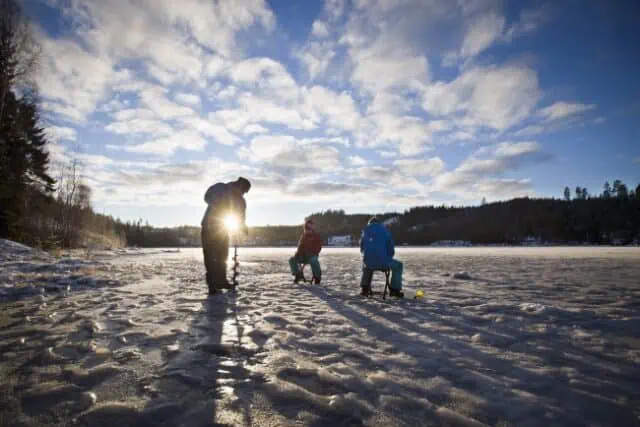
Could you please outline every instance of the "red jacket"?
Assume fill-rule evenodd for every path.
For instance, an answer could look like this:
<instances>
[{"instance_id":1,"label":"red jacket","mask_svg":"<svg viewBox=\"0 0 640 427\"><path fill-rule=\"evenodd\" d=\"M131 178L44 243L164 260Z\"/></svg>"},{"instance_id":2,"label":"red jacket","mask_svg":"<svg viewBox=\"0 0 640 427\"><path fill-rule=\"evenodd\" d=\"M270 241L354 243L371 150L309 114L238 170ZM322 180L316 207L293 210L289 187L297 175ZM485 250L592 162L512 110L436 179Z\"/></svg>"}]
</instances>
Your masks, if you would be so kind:
<instances>
[{"instance_id":1,"label":"red jacket","mask_svg":"<svg viewBox=\"0 0 640 427\"><path fill-rule=\"evenodd\" d=\"M322 246L322 240L319 234L314 231L310 231L312 232L307 232L302 235L299 241L297 250L295 255L304 256L316 256L320 253Z\"/></svg>"}]
</instances>

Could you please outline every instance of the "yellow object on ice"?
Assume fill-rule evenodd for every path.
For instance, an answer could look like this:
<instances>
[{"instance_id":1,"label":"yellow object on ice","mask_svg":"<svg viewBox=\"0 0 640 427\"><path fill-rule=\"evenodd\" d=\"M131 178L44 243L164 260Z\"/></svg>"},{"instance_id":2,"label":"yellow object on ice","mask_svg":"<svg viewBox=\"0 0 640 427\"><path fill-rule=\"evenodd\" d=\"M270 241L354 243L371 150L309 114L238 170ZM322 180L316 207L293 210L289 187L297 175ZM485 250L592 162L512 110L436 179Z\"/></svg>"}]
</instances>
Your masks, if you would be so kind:
<instances>
[{"instance_id":1,"label":"yellow object on ice","mask_svg":"<svg viewBox=\"0 0 640 427\"><path fill-rule=\"evenodd\" d=\"M423 298L424 296L424 292L422 290L418 290L417 292L416 290L416 296L414 297L419 298Z\"/></svg>"}]
</instances>

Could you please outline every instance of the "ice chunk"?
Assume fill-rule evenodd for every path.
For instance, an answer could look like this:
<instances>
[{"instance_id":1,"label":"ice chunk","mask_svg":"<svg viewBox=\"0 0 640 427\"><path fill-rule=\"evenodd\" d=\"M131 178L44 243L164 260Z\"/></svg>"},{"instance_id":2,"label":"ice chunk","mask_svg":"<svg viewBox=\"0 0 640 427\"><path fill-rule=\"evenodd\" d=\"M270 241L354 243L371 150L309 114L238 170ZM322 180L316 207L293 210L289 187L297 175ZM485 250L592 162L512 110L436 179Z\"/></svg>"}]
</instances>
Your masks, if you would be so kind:
<instances>
[{"instance_id":1,"label":"ice chunk","mask_svg":"<svg viewBox=\"0 0 640 427\"><path fill-rule=\"evenodd\" d=\"M519 305L521 310L526 312L535 314L539 314L543 313L546 309L547 308L543 305L535 303L523 303Z\"/></svg>"},{"instance_id":2,"label":"ice chunk","mask_svg":"<svg viewBox=\"0 0 640 427\"><path fill-rule=\"evenodd\" d=\"M179 351L180 347L178 343L174 343L176 344L173 344L165 346L165 351L169 353L174 353Z\"/></svg>"},{"instance_id":3,"label":"ice chunk","mask_svg":"<svg viewBox=\"0 0 640 427\"><path fill-rule=\"evenodd\" d=\"M87 408L94 405L97 401L97 397L96 393L92 392L83 392L81 396L81 404L86 408Z\"/></svg>"}]
</instances>

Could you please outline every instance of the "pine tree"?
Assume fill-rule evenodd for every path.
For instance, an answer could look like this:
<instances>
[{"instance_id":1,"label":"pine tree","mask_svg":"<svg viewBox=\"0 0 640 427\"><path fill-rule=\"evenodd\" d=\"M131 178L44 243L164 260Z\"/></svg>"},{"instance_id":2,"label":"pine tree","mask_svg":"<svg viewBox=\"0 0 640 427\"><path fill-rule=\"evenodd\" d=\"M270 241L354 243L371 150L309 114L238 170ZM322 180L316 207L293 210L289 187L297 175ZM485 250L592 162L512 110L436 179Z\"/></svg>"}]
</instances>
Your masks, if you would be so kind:
<instances>
[{"instance_id":1,"label":"pine tree","mask_svg":"<svg viewBox=\"0 0 640 427\"><path fill-rule=\"evenodd\" d=\"M48 175L47 170L49 160L48 155L44 148L46 141L43 129L38 126L38 120L36 104L28 95L19 99L11 92L5 97L3 118L0 122L0 151L2 155L0 162L0 237L6 237L19 238L24 231L23 227L23 221L26 217L28 200L33 192L53 192L55 181Z\"/></svg>"},{"instance_id":2,"label":"pine tree","mask_svg":"<svg viewBox=\"0 0 640 427\"><path fill-rule=\"evenodd\" d=\"M42 128L38 126L38 113L34 85L30 84L30 77L34 71L39 51L29 23L23 14L19 3L14 0L0 0L0 237L9 237L20 239L25 233L25 224L31 200L42 200L41 194L53 191L54 180L47 174L48 162L48 154L45 150L46 139Z\"/></svg>"},{"instance_id":3,"label":"pine tree","mask_svg":"<svg viewBox=\"0 0 640 427\"><path fill-rule=\"evenodd\" d=\"M602 195L604 199L609 199L611 196L611 187L608 181L606 181L604 185L604 190Z\"/></svg>"}]
</instances>

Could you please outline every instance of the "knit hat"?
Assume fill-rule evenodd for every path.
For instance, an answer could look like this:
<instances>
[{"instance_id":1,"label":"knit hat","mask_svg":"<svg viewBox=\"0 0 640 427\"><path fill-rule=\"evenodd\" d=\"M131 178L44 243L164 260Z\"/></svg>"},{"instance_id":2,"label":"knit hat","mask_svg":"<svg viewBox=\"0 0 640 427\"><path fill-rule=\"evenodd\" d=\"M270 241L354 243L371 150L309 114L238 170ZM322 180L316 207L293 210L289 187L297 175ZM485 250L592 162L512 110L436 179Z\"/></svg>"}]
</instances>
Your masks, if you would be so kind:
<instances>
[{"instance_id":1,"label":"knit hat","mask_svg":"<svg viewBox=\"0 0 640 427\"><path fill-rule=\"evenodd\" d=\"M306 220L304 224L304 230L307 231L314 231L315 227L315 223L314 223L313 219L310 218Z\"/></svg>"},{"instance_id":2,"label":"knit hat","mask_svg":"<svg viewBox=\"0 0 640 427\"><path fill-rule=\"evenodd\" d=\"M243 177L239 177L236 181L241 188L242 188L244 193L246 193L250 190L251 186L251 184L249 180Z\"/></svg>"}]
</instances>

